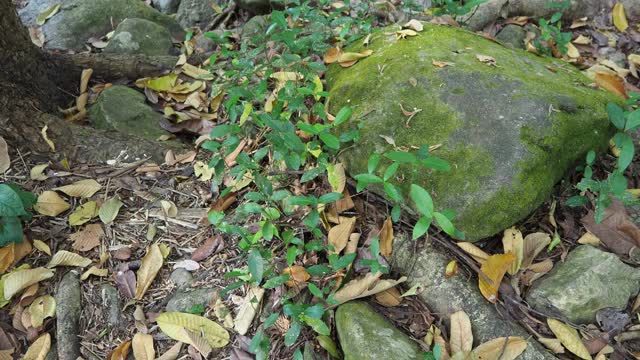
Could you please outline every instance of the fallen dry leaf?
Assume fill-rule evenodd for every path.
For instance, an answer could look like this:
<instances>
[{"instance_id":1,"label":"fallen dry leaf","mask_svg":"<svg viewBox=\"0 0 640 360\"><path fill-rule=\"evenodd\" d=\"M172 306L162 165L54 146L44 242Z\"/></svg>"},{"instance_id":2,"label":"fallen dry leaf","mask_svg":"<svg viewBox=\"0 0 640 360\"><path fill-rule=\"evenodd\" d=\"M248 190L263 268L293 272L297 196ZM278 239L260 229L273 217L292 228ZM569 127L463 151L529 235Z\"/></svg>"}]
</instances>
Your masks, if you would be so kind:
<instances>
[{"instance_id":1,"label":"fallen dry leaf","mask_svg":"<svg viewBox=\"0 0 640 360\"><path fill-rule=\"evenodd\" d=\"M4 280L4 300L9 300L21 291L41 281L51 278L55 274L52 270L42 267L31 269L22 269L16 270L8 274Z\"/></svg>"},{"instance_id":2,"label":"fallen dry leaf","mask_svg":"<svg viewBox=\"0 0 640 360\"><path fill-rule=\"evenodd\" d=\"M495 303L498 299L498 289L505 274L517 257L511 253L505 254L498 254L490 256L487 260L481 267L481 271L485 276L479 275L479 287L482 294L488 301ZM489 283L486 277L493 282L493 284Z\"/></svg>"},{"instance_id":3,"label":"fallen dry leaf","mask_svg":"<svg viewBox=\"0 0 640 360\"><path fill-rule=\"evenodd\" d=\"M432 60L432 65L437 66L435 67L443 68L445 67L454 65L454 63L441 61Z\"/></svg>"},{"instance_id":4,"label":"fallen dry leaf","mask_svg":"<svg viewBox=\"0 0 640 360\"><path fill-rule=\"evenodd\" d=\"M284 284L290 287L299 287L304 286L311 276L307 272L303 266L295 265L285 268L281 274L287 274L291 278Z\"/></svg>"},{"instance_id":5,"label":"fallen dry leaf","mask_svg":"<svg viewBox=\"0 0 640 360\"><path fill-rule=\"evenodd\" d=\"M69 215L69 225L74 226L78 226L84 224L88 222L92 219L98 216L98 211L99 211L97 203L94 201L90 201L77 207L75 211Z\"/></svg>"},{"instance_id":6,"label":"fallen dry leaf","mask_svg":"<svg viewBox=\"0 0 640 360\"><path fill-rule=\"evenodd\" d=\"M458 242L457 245L464 251L468 254L476 261L480 264L482 264L487 260L490 255L475 245L471 243L467 242Z\"/></svg>"},{"instance_id":7,"label":"fallen dry leaf","mask_svg":"<svg viewBox=\"0 0 640 360\"><path fill-rule=\"evenodd\" d=\"M46 21L47 20L59 12L61 5L60 3L55 3L50 6L42 12L37 15L36 20L36 24L39 25L44 25Z\"/></svg>"},{"instance_id":8,"label":"fallen dry leaf","mask_svg":"<svg viewBox=\"0 0 640 360\"><path fill-rule=\"evenodd\" d=\"M495 58L494 58L490 56L477 54L476 57L479 61L486 64L490 66L497 66Z\"/></svg>"},{"instance_id":9,"label":"fallen dry leaf","mask_svg":"<svg viewBox=\"0 0 640 360\"><path fill-rule=\"evenodd\" d=\"M114 221L118 214L120 209L124 205L117 197L113 197L102 204L99 211L99 215L100 219L104 224L108 224Z\"/></svg>"},{"instance_id":10,"label":"fallen dry leaf","mask_svg":"<svg viewBox=\"0 0 640 360\"><path fill-rule=\"evenodd\" d=\"M203 244L194 251L191 256L191 260L198 261L202 261L206 259L213 254L220 251L224 246L224 241L221 235L214 235L206 240Z\"/></svg>"},{"instance_id":11,"label":"fallen dry leaf","mask_svg":"<svg viewBox=\"0 0 640 360\"><path fill-rule=\"evenodd\" d=\"M566 349L582 359L591 360L592 358L582 341L577 331L577 330L562 322L554 319L548 318L547 323L550 329Z\"/></svg>"},{"instance_id":12,"label":"fallen dry leaf","mask_svg":"<svg viewBox=\"0 0 640 360\"><path fill-rule=\"evenodd\" d=\"M73 241L72 248L77 251L86 252L84 251L89 251L101 244L100 243L101 237L104 236L104 232L100 224L89 224L82 230L70 235L69 239Z\"/></svg>"},{"instance_id":13,"label":"fallen dry leaf","mask_svg":"<svg viewBox=\"0 0 640 360\"><path fill-rule=\"evenodd\" d=\"M183 343L182 342L178 342L175 344L161 356L156 359L158 360L176 360L178 357L182 348Z\"/></svg>"},{"instance_id":14,"label":"fallen dry leaf","mask_svg":"<svg viewBox=\"0 0 640 360\"><path fill-rule=\"evenodd\" d=\"M62 191L69 196L74 197L88 198L92 196L101 189L101 185L97 181L93 179L84 179L62 187L54 188L54 190Z\"/></svg>"},{"instance_id":15,"label":"fallen dry leaf","mask_svg":"<svg viewBox=\"0 0 640 360\"><path fill-rule=\"evenodd\" d=\"M55 300L52 296L48 295L44 295L34 299L28 309L28 313L30 317L30 323L34 328L38 328L42 326L45 319L54 317L56 313L56 304Z\"/></svg>"},{"instance_id":16,"label":"fallen dry leaf","mask_svg":"<svg viewBox=\"0 0 640 360\"><path fill-rule=\"evenodd\" d=\"M387 307L394 307L399 305L402 301L402 297L398 289L394 287L395 288L390 288L376 294L375 295L375 300L380 304Z\"/></svg>"},{"instance_id":17,"label":"fallen dry leaf","mask_svg":"<svg viewBox=\"0 0 640 360\"><path fill-rule=\"evenodd\" d=\"M384 223L381 230L380 235L380 253L384 256L388 258L392 255L394 238L393 225L391 217L388 217Z\"/></svg>"},{"instance_id":18,"label":"fallen dry leaf","mask_svg":"<svg viewBox=\"0 0 640 360\"><path fill-rule=\"evenodd\" d=\"M424 27L422 23L418 20L414 19L411 19L411 20L404 24L403 27L411 29L417 32L419 32L423 31Z\"/></svg>"},{"instance_id":19,"label":"fallen dry leaf","mask_svg":"<svg viewBox=\"0 0 640 360\"><path fill-rule=\"evenodd\" d=\"M551 242L551 238L549 234L540 232L529 234L523 239L523 256L522 261L521 268L525 269L529 267L542 250L548 246Z\"/></svg>"},{"instance_id":20,"label":"fallen dry leaf","mask_svg":"<svg viewBox=\"0 0 640 360\"><path fill-rule=\"evenodd\" d=\"M629 25L627 19L624 6L622 3L618 2L614 6L612 14L614 24L620 32L624 32L628 29Z\"/></svg>"},{"instance_id":21,"label":"fallen dry leaf","mask_svg":"<svg viewBox=\"0 0 640 360\"><path fill-rule=\"evenodd\" d=\"M134 335L131 343L135 360L155 360L155 350L154 345L153 336L145 334L139 332Z\"/></svg>"},{"instance_id":22,"label":"fallen dry leaf","mask_svg":"<svg viewBox=\"0 0 640 360\"><path fill-rule=\"evenodd\" d=\"M353 232L356 222L356 217L345 218L347 217L341 219L341 223L335 226L329 230L328 236L328 240L329 244L333 247L332 253L340 254L346 246L348 242L350 236Z\"/></svg>"},{"instance_id":23,"label":"fallen dry leaf","mask_svg":"<svg viewBox=\"0 0 640 360\"><path fill-rule=\"evenodd\" d=\"M463 353L467 353L471 351L473 346L473 337L470 319L464 311L458 311L450 315L450 347L452 355L462 352Z\"/></svg>"},{"instance_id":24,"label":"fallen dry leaf","mask_svg":"<svg viewBox=\"0 0 640 360\"><path fill-rule=\"evenodd\" d=\"M248 291L247 294L243 299L239 307L234 320L234 328L238 334L243 335L247 333L260 306L262 298L263 298L265 291L264 289L253 285Z\"/></svg>"},{"instance_id":25,"label":"fallen dry leaf","mask_svg":"<svg viewBox=\"0 0 640 360\"><path fill-rule=\"evenodd\" d=\"M85 280L89 278L91 276L106 277L108 274L108 269L101 269L95 266L93 266L90 268L81 275L80 280L84 281Z\"/></svg>"},{"instance_id":26,"label":"fallen dry leaf","mask_svg":"<svg viewBox=\"0 0 640 360\"><path fill-rule=\"evenodd\" d=\"M52 257L50 261L47 265L47 268L53 268L59 266L85 267L91 264L91 260L78 254L64 250L60 250Z\"/></svg>"},{"instance_id":27,"label":"fallen dry leaf","mask_svg":"<svg viewBox=\"0 0 640 360\"><path fill-rule=\"evenodd\" d=\"M132 341L128 340L124 342L123 342L114 349L107 357L110 360L126 360L131 348L131 342Z\"/></svg>"},{"instance_id":28,"label":"fallen dry leaf","mask_svg":"<svg viewBox=\"0 0 640 360\"><path fill-rule=\"evenodd\" d=\"M376 274L369 273L362 277L350 281L344 285L341 289L334 293L332 297L336 301L337 305L355 299L370 296L394 287L401 283L405 282L407 278L406 277L402 277L397 280L380 280L381 273L377 272Z\"/></svg>"},{"instance_id":29,"label":"fallen dry leaf","mask_svg":"<svg viewBox=\"0 0 640 360\"><path fill-rule=\"evenodd\" d=\"M456 275L458 272L458 264L456 260L451 260L447 265L445 271L445 277L448 278L449 278Z\"/></svg>"},{"instance_id":30,"label":"fallen dry leaf","mask_svg":"<svg viewBox=\"0 0 640 360\"><path fill-rule=\"evenodd\" d=\"M640 246L640 229L630 220L627 212L623 204L618 200L614 200L612 204L605 211L604 219L599 225L595 221L594 214L592 210L581 220L586 229L595 236L608 248L618 255L627 256L633 251Z\"/></svg>"},{"instance_id":31,"label":"fallen dry leaf","mask_svg":"<svg viewBox=\"0 0 640 360\"><path fill-rule=\"evenodd\" d=\"M490 360L494 359L507 360L515 360L527 347L527 341L520 337L500 337L486 342L480 345L473 350L473 354L477 357L478 360Z\"/></svg>"},{"instance_id":32,"label":"fallen dry leaf","mask_svg":"<svg viewBox=\"0 0 640 360\"><path fill-rule=\"evenodd\" d=\"M222 327L216 323L206 318L192 314L176 312L167 312L159 315L155 320L164 334L176 340L193 345L194 345L194 339L186 334L185 330L193 332L197 334L201 334L208 345L214 348L223 347L229 343L229 333Z\"/></svg>"},{"instance_id":33,"label":"fallen dry leaf","mask_svg":"<svg viewBox=\"0 0 640 360\"><path fill-rule=\"evenodd\" d=\"M158 244L153 244L148 248L147 253L143 259L142 259L140 267L137 272L137 283L135 297L136 300L141 300L149 287L155 278L158 272L163 265L164 259Z\"/></svg>"},{"instance_id":34,"label":"fallen dry leaf","mask_svg":"<svg viewBox=\"0 0 640 360\"><path fill-rule=\"evenodd\" d=\"M43 215L50 216L54 217L69 209L72 206L59 196L56 192L52 191L46 191L39 195L35 205L34 206L34 210Z\"/></svg>"},{"instance_id":35,"label":"fallen dry leaf","mask_svg":"<svg viewBox=\"0 0 640 360\"><path fill-rule=\"evenodd\" d=\"M508 270L509 274L513 275L517 273L523 261L524 243L523 237L521 232L514 227L504 230L503 238L502 240L504 253L511 253L515 255L515 259Z\"/></svg>"},{"instance_id":36,"label":"fallen dry leaf","mask_svg":"<svg viewBox=\"0 0 640 360\"><path fill-rule=\"evenodd\" d=\"M555 338L538 338L538 341L543 344L546 348L550 350L554 353L557 354L564 353L565 351L564 347L563 347L561 341Z\"/></svg>"},{"instance_id":37,"label":"fallen dry leaf","mask_svg":"<svg viewBox=\"0 0 640 360\"><path fill-rule=\"evenodd\" d=\"M47 244L40 240L34 239L33 242L33 247L34 247L38 250L50 256L52 255L50 248Z\"/></svg>"},{"instance_id":38,"label":"fallen dry leaf","mask_svg":"<svg viewBox=\"0 0 640 360\"><path fill-rule=\"evenodd\" d=\"M5 140L0 136L0 174L3 174L9 169L11 162L8 152L8 146Z\"/></svg>"},{"instance_id":39,"label":"fallen dry leaf","mask_svg":"<svg viewBox=\"0 0 640 360\"><path fill-rule=\"evenodd\" d=\"M596 73L595 80L598 86L602 87L602 88L626 98L628 97L624 84L624 80L616 74L600 73Z\"/></svg>"},{"instance_id":40,"label":"fallen dry leaf","mask_svg":"<svg viewBox=\"0 0 640 360\"><path fill-rule=\"evenodd\" d=\"M29 347L27 351L22 358L22 360L44 360L49 352L51 345L51 337L49 333L45 333L32 343Z\"/></svg>"},{"instance_id":41,"label":"fallen dry leaf","mask_svg":"<svg viewBox=\"0 0 640 360\"><path fill-rule=\"evenodd\" d=\"M33 167L30 171L30 176L31 180L42 181L43 181L49 178L48 176L44 174L45 170L49 165L48 163L46 164L40 164Z\"/></svg>"}]
</instances>

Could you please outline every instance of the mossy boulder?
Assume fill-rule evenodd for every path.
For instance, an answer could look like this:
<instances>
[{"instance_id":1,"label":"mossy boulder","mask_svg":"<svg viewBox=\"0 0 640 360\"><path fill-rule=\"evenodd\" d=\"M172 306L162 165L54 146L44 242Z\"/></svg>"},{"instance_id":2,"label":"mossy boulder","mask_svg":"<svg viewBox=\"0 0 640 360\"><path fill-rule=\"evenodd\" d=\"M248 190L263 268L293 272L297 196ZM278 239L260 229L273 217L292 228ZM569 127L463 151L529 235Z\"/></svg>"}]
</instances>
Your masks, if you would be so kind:
<instances>
[{"instance_id":1,"label":"mossy boulder","mask_svg":"<svg viewBox=\"0 0 640 360\"><path fill-rule=\"evenodd\" d=\"M176 19L184 28L198 27L203 29L214 20L217 15L216 11L214 10L214 6L219 6L221 1L215 0L181 0L179 7L178 7Z\"/></svg>"},{"instance_id":2,"label":"mossy boulder","mask_svg":"<svg viewBox=\"0 0 640 360\"><path fill-rule=\"evenodd\" d=\"M57 3L61 4L60 11L52 17L42 26L47 42L45 46L48 49L83 50L87 40L92 37L102 36L113 30L112 24L118 24L128 18L139 18L148 20L163 26L170 32L172 37L178 40L184 39L185 34L181 26L171 17L158 11L138 0L31 0L25 8L20 11L20 17L25 24L34 26L36 17L50 6Z\"/></svg>"},{"instance_id":3,"label":"mossy boulder","mask_svg":"<svg viewBox=\"0 0 640 360\"><path fill-rule=\"evenodd\" d=\"M159 123L163 116L159 113L155 111L145 103L145 96L136 90L123 86L112 86L101 93L96 103L89 110L89 119L94 127L103 130L114 130L148 140L153 141L157 140L160 136L169 134L160 127Z\"/></svg>"},{"instance_id":4,"label":"mossy boulder","mask_svg":"<svg viewBox=\"0 0 640 360\"><path fill-rule=\"evenodd\" d=\"M640 288L640 270L625 264L614 254L606 252L588 245L582 245L570 252L566 260L556 265L548 275L534 283L527 296L528 303L536 310L565 318L573 323L584 324L595 322L597 312L605 308L612 308L618 310L624 310L627 306L629 299L637 295Z\"/></svg>"},{"instance_id":5,"label":"mossy boulder","mask_svg":"<svg viewBox=\"0 0 640 360\"><path fill-rule=\"evenodd\" d=\"M368 305L362 302L353 301L342 305L336 310L336 327L345 360L371 360L375 359L394 360L405 360L420 359L420 349L417 343L413 341L405 334L393 326L390 322Z\"/></svg>"},{"instance_id":6,"label":"mossy boulder","mask_svg":"<svg viewBox=\"0 0 640 360\"><path fill-rule=\"evenodd\" d=\"M495 234L527 216L547 198L556 182L591 149L604 149L612 132L605 111L606 102L620 100L610 93L592 89L589 80L569 64L541 57L519 50L510 49L459 28L425 24L424 30L414 37L398 39L395 34L396 28L386 28L373 34L369 47L374 52L347 69L332 64L327 73L327 81L330 92L330 111L334 114L345 105L353 108L353 116L337 130L342 131L359 128L361 137L357 144L345 150L342 156L349 174L354 175L367 172L367 160L371 154L393 150L387 139L392 138L397 146L406 149L441 144L432 154L448 161L452 165L449 172L435 172L428 169L413 170L402 166L395 179L406 195L411 183L421 185L432 193L437 209L452 208L458 213L454 223L466 234L466 240L475 241ZM408 111L421 110L409 122L401 107ZM495 64L480 61L479 55L495 58ZM359 43L344 51L362 51L364 46ZM434 61L451 63L445 67L434 66Z\"/></svg>"},{"instance_id":7,"label":"mossy boulder","mask_svg":"<svg viewBox=\"0 0 640 360\"><path fill-rule=\"evenodd\" d=\"M151 21L143 19L132 18L125 20L118 25L113 36L104 51L109 53L124 54L143 54L148 56L161 55L170 55L174 53L173 45L170 33L163 27Z\"/></svg>"}]
</instances>

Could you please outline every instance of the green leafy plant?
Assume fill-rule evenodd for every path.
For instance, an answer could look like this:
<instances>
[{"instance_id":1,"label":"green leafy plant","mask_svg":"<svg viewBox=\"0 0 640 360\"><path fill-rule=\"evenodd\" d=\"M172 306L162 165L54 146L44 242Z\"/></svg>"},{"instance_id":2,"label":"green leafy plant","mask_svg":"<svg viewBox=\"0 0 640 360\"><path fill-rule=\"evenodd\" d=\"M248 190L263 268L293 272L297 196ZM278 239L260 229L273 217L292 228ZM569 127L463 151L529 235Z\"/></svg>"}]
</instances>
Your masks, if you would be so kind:
<instances>
[{"instance_id":1,"label":"green leafy plant","mask_svg":"<svg viewBox=\"0 0 640 360\"><path fill-rule=\"evenodd\" d=\"M4 183L0 185L0 247L13 243L21 243L23 235L22 221L31 219L30 211L36 200L36 196L32 193L23 191L15 184Z\"/></svg>"},{"instance_id":2,"label":"green leafy plant","mask_svg":"<svg viewBox=\"0 0 640 360\"><path fill-rule=\"evenodd\" d=\"M553 55L553 46L555 45L557 49L562 55L566 55L568 52L568 45L571 41L572 37L572 32L563 32L561 19L564 12L568 10L571 6L571 0L564 0L561 2L549 2L544 5L548 8L556 9L556 12L552 15L550 19L539 19L539 25L541 32L540 37L534 40L534 46L542 53L549 56Z\"/></svg>"},{"instance_id":3,"label":"green leafy plant","mask_svg":"<svg viewBox=\"0 0 640 360\"><path fill-rule=\"evenodd\" d=\"M586 196L587 192L594 194L593 202L596 222L600 223L604 219L605 211L611 204L614 198L619 199L623 204L628 205L639 204L637 200L627 191L628 183L624 173L633 160L635 153L634 141L629 132L640 129L640 111L637 107L640 103L640 94L632 93L629 100L622 107L614 103L608 103L607 108L608 118L617 131L612 140L618 153L618 157L615 169L608 175L606 179L600 180L595 179L593 173L593 167L596 157L595 151L590 151L587 155L583 178L575 187L582 193L567 200L567 206L581 206L587 204L590 199Z\"/></svg>"}]
</instances>

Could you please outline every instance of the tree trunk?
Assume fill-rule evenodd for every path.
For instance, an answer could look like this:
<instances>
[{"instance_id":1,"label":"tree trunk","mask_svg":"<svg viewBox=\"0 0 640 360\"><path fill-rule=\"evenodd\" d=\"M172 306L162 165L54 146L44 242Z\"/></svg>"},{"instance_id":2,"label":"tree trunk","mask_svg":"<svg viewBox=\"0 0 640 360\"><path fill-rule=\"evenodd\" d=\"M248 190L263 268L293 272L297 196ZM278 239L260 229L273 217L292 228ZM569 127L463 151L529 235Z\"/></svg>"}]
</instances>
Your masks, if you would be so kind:
<instances>
[{"instance_id":1,"label":"tree trunk","mask_svg":"<svg viewBox=\"0 0 640 360\"><path fill-rule=\"evenodd\" d=\"M114 57L103 59L90 54L54 56L47 54L32 44L28 32L22 25L11 0L0 0L0 70L0 134L12 148L46 154L53 158L82 162L102 162L116 158L131 161L147 156L161 161L165 149L161 144L135 138L123 134L106 132L68 123L56 115L60 108L67 108L73 105L74 96L78 95L77 87L80 81L81 67L97 67L94 73L106 78L123 77L144 75L170 69L175 62L175 58L165 57L158 59L148 59L144 57ZM55 149L50 146L43 135L43 129L46 125L46 136L53 142Z\"/></svg>"}]
</instances>

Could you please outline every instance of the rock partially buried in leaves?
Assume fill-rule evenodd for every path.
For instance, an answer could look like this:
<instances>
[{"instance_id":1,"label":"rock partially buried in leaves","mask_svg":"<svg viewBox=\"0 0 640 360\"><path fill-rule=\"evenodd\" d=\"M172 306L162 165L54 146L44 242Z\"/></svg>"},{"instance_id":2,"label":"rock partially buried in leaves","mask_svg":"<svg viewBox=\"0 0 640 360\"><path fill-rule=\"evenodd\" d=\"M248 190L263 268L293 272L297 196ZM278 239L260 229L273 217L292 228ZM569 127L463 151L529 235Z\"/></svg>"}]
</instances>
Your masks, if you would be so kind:
<instances>
[{"instance_id":1,"label":"rock partially buried in leaves","mask_svg":"<svg viewBox=\"0 0 640 360\"><path fill-rule=\"evenodd\" d=\"M417 343L413 342L409 337L393 326L390 322L364 302L350 302L340 306L336 312L336 324L341 347L344 353L344 360L364 360L371 359L400 360L420 359L420 350Z\"/></svg>"},{"instance_id":2,"label":"rock partially buried in leaves","mask_svg":"<svg viewBox=\"0 0 640 360\"><path fill-rule=\"evenodd\" d=\"M416 36L399 39L393 35L395 28L385 28L372 36L369 47L373 53L348 69L332 64L327 73L330 95L330 112L335 115L343 106L351 106L354 114L337 131L360 127L361 141L342 152L347 171L352 175L367 173L367 160L371 154L388 152L393 149L382 136L393 138L396 145L406 148L443 144L430 155L448 160L452 170L437 172L423 167L413 174L408 167L402 167L396 176L405 180L400 184L406 195L412 182L431 191L437 209L452 208L458 213L453 223L464 232L467 240L473 241L493 235L522 219L541 204L564 173L589 150L605 148L611 131L604 107L608 101L619 101L614 95L588 87L591 82L577 70L566 64L505 47L458 28L426 24L424 30ZM479 61L479 55L494 58L496 66ZM421 109L410 119L401 109ZM363 51L360 43L343 51L354 52ZM433 66L434 60L452 64L445 67Z\"/></svg>"},{"instance_id":3,"label":"rock partially buried in leaves","mask_svg":"<svg viewBox=\"0 0 640 360\"><path fill-rule=\"evenodd\" d=\"M597 311L606 308L614 308L620 310L626 308L629 298L636 295L640 289L640 270L634 268L625 264L615 255L588 245L582 245L572 251L568 256L565 262L557 264L547 276L537 281L530 290L527 297L529 304L536 310L563 317L574 323L591 323L595 321Z\"/></svg>"},{"instance_id":4,"label":"rock partially buried in leaves","mask_svg":"<svg viewBox=\"0 0 640 360\"><path fill-rule=\"evenodd\" d=\"M171 35L164 27L148 20L134 18L127 19L118 25L113 36L104 50L104 52L120 54L143 54L148 56L161 55L171 55L174 51Z\"/></svg>"}]
</instances>

